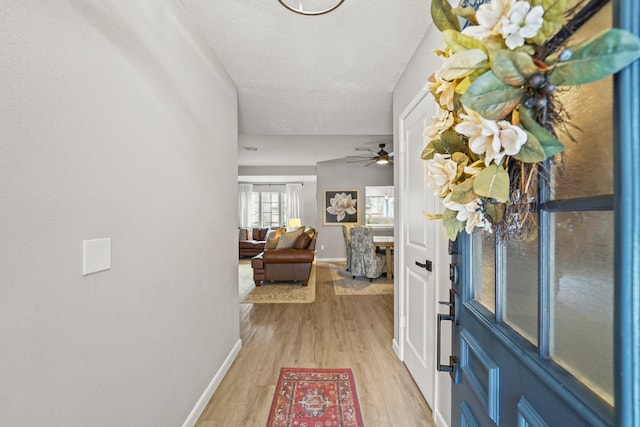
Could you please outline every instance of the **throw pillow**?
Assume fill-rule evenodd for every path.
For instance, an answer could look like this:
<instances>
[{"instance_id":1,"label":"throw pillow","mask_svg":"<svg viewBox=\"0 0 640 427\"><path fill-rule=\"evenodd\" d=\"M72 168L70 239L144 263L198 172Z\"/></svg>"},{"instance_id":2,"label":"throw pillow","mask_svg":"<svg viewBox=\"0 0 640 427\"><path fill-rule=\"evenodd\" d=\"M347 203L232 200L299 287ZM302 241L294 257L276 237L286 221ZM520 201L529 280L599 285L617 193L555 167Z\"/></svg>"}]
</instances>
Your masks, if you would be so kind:
<instances>
[{"instance_id":1,"label":"throw pillow","mask_svg":"<svg viewBox=\"0 0 640 427\"><path fill-rule=\"evenodd\" d=\"M248 240L248 230L245 228L239 228L239 240Z\"/></svg>"},{"instance_id":2,"label":"throw pillow","mask_svg":"<svg viewBox=\"0 0 640 427\"><path fill-rule=\"evenodd\" d=\"M270 231L267 236L266 242L265 245L265 249L276 249L278 243L282 233L282 230L278 229L276 230Z\"/></svg>"},{"instance_id":3,"label":"throw pillow","mask_svg":"<svg viewBox=\"0 0 640 427\"><path fill-rule=\"evenodd\" d=\"M311 237L308 233L304 232L303 233L299 235L296 239L294 243L294 249L307 249L312 239Z\"/></svg>"},{"instance_id":4,"label":"throw pillow","mask_svg":"<svg viewBox=\"0 0 640 427\"><path fill-rule=\"evenodd\" d=\"M302 232L302 230L295 230L297 231L283 232L278 241L276 249L289 249L294 247L295 242L297 238Z\"/></svg>"}]
</instances>

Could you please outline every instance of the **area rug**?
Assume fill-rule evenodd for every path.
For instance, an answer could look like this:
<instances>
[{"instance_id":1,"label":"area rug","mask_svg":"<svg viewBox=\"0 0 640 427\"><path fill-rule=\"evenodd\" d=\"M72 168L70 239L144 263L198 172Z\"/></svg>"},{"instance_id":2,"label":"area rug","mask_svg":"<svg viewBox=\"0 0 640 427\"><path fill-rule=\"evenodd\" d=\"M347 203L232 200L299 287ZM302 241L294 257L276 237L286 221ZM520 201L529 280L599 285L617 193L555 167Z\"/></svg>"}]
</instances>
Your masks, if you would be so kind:
<instances>
[{"instance_id":1,"label":"area rug","mask_svg":"<svg viewBox=\"0 0 640 427\"><path fill-rule=\"evenodd\" d=\"M313 265L307 286L302 286L300 282L263 282L260 287L256 287L253 278L253 271L250 264L250 260L239 260L239 294L241 303L312 303L315 299L316 277L316 266Z\"/></svg>"},{"instance_id":2,"label":"area rug","mask_svg":"<svg viewBox=\"0 0 640 427\"><path fill-rule=\"evenodd\" d=\"M331 270L331 276L334 287L335 295L373 295L394 294L394 289L393 278L387 279L385 273L381 277L374 279L371 283L367 277L357 277L354 279L350 273L346 271L345 264L335 263L328 264Z\"/></svg>"},{"instance_id":3,"label":"area rug","mask_svg":"<svg viewBox=\"0 0 640 427\"><path fill-rule=\"evenodd\" d=\"M267 427L314 427L318 426L323 427L337 426L342 427L363 427L363 423L353 377L351 369L322 369L282 368L279 377L268 420Z\"/></svg>"}]
</instances>

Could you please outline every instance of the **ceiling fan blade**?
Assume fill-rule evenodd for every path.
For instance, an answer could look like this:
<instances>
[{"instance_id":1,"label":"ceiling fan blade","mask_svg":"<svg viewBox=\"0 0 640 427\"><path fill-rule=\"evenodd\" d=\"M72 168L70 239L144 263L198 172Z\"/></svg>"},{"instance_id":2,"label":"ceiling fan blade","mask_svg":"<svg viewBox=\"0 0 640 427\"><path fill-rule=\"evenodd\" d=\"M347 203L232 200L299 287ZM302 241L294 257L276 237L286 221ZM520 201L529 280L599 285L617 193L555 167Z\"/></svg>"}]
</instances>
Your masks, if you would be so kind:
<instances>
[{"instance_id":1,"label":"ceiling fan blade","mask_svg":"<svg viewBox=\"0 0 640 427\"><path fill-rule=\"evenodd\" d=\"M392 152L388 153L389 158L390 157L393 157L395 155L393 154L395 153Z\"/></svg>"},{"instance_id":2,"label":"ceiling fan blade","mask_svg":"<svg viewBox=\"0 0 640 427\"><path fill-rule=\"evenodd\" d=\"M347 156L347 159L353 159L368 160L372 160L376 157L366 156Z\"/></svg>"},{"instance_id":3,"label":"ceiling fan blade","mask_svg":"<svg viewBox=\"0 0 640 427\"><path fill-rule=\"evenodd\" d=\"M364 165L364 167L367 167L371 165L376 163L376 161L375 160L371 161L371 162Z\"/></svg>"}]
</instances>

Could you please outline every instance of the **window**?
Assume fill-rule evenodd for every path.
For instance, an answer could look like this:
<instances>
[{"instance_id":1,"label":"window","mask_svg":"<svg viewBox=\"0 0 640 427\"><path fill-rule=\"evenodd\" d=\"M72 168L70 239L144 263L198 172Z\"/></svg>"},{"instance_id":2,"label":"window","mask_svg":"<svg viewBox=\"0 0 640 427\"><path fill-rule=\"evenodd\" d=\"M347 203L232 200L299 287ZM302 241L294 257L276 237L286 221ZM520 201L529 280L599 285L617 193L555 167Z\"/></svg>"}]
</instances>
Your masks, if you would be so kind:
<instances>
[{"instance_id":1,"label":"window","mask_svg":"<svg viewBox=\"0 0 640 427\"><path fill-rule=\"evenodd\" d=\"M393 226L394 220L394 186L367 186L365 189L366 213L366 225L384 225Z\"/></svg>"},{"instance_id":2,"label":"window","mask_svg":"<svg viewBox=\"0 0 640 427\"><path fill-rule=\"evenodd\" d=\"M275 227L285 225L287 220L286 215L287 202L286 204L286 194L284 185L254 185L252 195L252 205L251 209L252 227Z\"/></svg>"}]
</instances>

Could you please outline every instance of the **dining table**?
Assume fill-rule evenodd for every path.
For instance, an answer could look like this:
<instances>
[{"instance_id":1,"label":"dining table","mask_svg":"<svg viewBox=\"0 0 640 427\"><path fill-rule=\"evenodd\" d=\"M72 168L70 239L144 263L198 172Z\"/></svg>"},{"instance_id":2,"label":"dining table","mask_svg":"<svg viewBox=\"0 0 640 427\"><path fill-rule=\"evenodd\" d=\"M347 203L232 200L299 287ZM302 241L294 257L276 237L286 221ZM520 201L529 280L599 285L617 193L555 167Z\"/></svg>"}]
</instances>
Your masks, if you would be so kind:
<instances>
[{"instance_id":1,"label":"dining table","mask_svg":"<svg viewBox=\"0 0 640 427\"><path fill-rule=\"evenodd\" d=\"M376 247L385 249L386 261L386 276L388 279L393 277L393 266L392 251L394 244L394 236L382 235L373 235L373 242Z\"/></svg>"}]
</instances>

